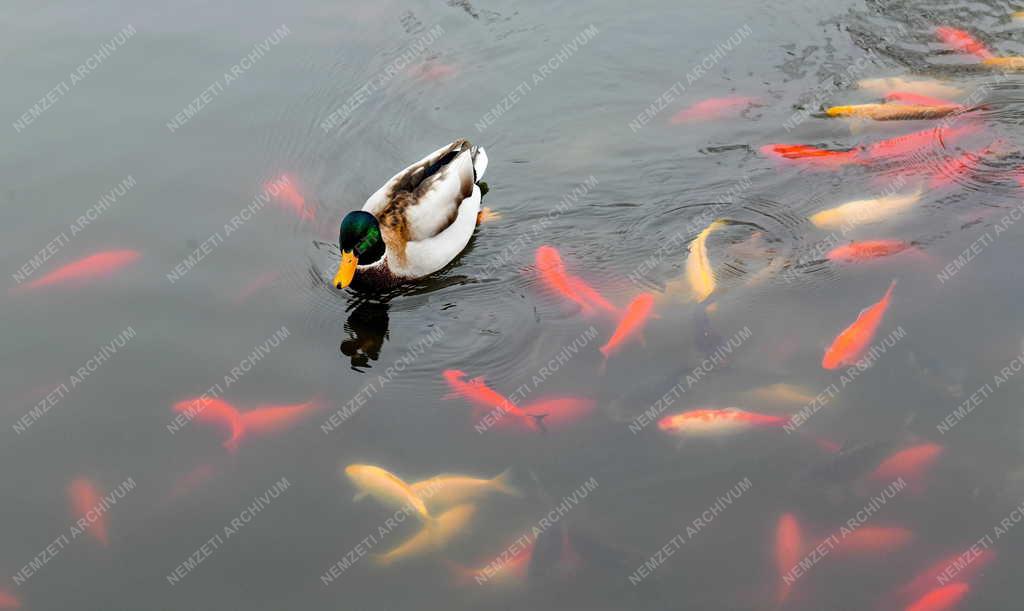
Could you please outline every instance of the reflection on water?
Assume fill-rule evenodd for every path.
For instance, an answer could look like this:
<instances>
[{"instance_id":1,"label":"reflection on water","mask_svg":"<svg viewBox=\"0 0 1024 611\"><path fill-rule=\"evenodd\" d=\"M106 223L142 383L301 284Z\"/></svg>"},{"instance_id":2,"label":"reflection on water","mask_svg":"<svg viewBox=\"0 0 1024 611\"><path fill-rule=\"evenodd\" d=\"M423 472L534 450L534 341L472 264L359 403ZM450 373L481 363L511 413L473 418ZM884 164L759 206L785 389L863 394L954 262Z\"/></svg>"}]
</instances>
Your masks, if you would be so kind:
<instances>
[{"instance_id":1,"label":"reflection on water","mask_svg":"<svg viewBox=\"0 0 1024 611\"><path fill-rule=\"evenodd\" d=\"M353 370L362 371L370 367L369 361L377 361L380 357L380 352L388 335L388 303L382 303L369 300L359 300L346 320L345 329L348 337L341 342L340 351L350 359Z\"/></svg>"}]
</instances>

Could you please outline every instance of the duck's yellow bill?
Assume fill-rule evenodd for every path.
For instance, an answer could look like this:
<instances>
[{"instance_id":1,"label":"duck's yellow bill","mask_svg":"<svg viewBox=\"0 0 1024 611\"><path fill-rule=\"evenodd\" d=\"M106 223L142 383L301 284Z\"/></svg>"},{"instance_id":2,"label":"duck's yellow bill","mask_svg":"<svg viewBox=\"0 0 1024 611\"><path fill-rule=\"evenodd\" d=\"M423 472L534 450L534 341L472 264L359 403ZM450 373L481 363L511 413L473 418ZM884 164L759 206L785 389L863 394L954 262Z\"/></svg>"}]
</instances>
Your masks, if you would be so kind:
<instances>
[{"instance_id":1,"label":"duck's yellow bill","mask_svg":"<svg viewBox=\"0 0 1024 611\"><path fill-rule=\"evenodd\" d=\"M358 259L354 253L350 251L343 251L341 261L337 272L334 278L333 283L337 289L341 289L347 287L351 282L355 274L358 263Z\"/></svg>"}]
</instances>

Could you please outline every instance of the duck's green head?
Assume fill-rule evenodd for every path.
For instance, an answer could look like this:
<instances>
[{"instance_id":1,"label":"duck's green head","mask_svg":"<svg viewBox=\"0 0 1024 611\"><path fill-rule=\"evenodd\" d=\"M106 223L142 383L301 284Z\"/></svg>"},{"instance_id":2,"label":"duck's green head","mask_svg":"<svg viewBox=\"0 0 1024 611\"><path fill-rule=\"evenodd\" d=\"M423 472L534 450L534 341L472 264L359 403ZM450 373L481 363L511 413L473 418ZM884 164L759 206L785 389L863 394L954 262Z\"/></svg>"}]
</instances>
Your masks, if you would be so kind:
<instances>
[{"instance_id":1,"label":"duck's green head","mask_svg":"<svg viewBox=\"0 0 1024 611\"><path fill-rule=\"evenodd\" d=\"M354 211L348 213L341 222L339 238L339 245L342 253L338 271L333 282L336 288L341 289L349 285L352 281L358 265L368 265L380 260L385 253L385 246L378 221L372 214L364 211Z\"/></svg>"}]
</instances>

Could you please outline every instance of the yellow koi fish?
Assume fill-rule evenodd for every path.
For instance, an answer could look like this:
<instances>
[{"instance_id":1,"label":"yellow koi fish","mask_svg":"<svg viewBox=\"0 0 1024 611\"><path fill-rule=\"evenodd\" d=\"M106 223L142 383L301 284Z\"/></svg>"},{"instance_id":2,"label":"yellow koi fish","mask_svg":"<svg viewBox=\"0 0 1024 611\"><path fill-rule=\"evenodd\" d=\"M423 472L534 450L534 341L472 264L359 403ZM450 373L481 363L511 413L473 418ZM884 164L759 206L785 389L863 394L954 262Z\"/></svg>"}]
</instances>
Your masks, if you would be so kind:
<instances>
[{"instance_id":1,"label":"yellow koi fish","mask_svg":"<svg viewBox=\"0 0 1024 611\"><path fill-rule=\"evenodd\" d=\"M491 494L500 493L512 496L521 496L520 491L510 485L509 480L511 468L493 478L487 479L455 474L442 474L410 485L414 494L424 501L428 509L433 512L442 510L472 501L477 501Z\"/></svg>"},{"instance_id":2,"label":"yellow koi fish","mask_svg":"<svg viewBox=\"0 0 1024 611\"><path fill-rule=\"evenodd\" d=\"M859 88L872 92L882 97L894 91L899 91L938 98L955 99L966 94L963 90L936 79L921 78L909 79L901 77L884 77L859 80L857 84Z\"/></svg>"},{"instance_id":3,"label":"yellow koi fish","mask_svg":"<svg viewBox=\"0 0 1024 611\"><path fill-rule=\"evenodd\" d=\"M387 507L398 510L403 509L414 512L423 522L430 523L431 517L424 502L405 481L385 469L372 465L353 464L345 467L344 472L359 491L353 499L357 501L367 496L371 496Z\"/></svg>"},{"instance_id":4,"label":"yellow koi fish","mask_svg":"<svg viewBox=\"0 0 1024 611\"><path fill-rule=\"evenodd\" d=\"M817 227L825 229L836 229L864 224L879 222L904 211L911 207L919 201L924 190L920 189L908 194L896 194L875 198L851 201L836 207L819 212L808 218Z\"/></svg>"},{"instance_id":5,"label":"yellow koi fish","mask_svg":"<svg viewBox=\"0 0 1024 611\"><path fill-rule=\"evenodd\" d=\"M466 529L475 515L476 507L469 504L457 506L439 515L431 525L425 526L417 533L388 552L376 555L373 560L380 566L388 566L396 562L419 556L445 548L455 537Z\"/></svg>"},{"instance_id":6,"label":"yellow koi fish","mask_svg":"<svg viewBox=\"0 0 1024 611\"><path fill-rule=\"evenodd\" d=\"M931 105L905 104L890 103L882 104L866 104L835 106L826 109L825 114L829 117L849 117L879 121L925 119L933 119L964 111L964 107L957 104Z\"/></svg>"},{"instance_id":7,"label":"yellow koi fish","mask_svg":"<svg viewBox=\"0 0 1024 611\"><path fill-rule=\"evenodd\" d=\"M1020 71L1024 70L1024 57L1018 56L1010 56L1008 57L995 57L987 58L982 60L982 65L992 68L1009 71Z\"/></svg>"},{"instance_id":8,"label":"yellow koi fish","mask_svg":"<svg viewBox=\"0 0 1024 611\"><path fill-rule=\"evenodd\" d=\"M706 300L715 289L716 283L713 271L709 259L706 242L709 235L716 229L725 224L721 221L714 221L697 235L690 245L690 253L685 265L685 277L697 301L702 302Z\"/></svg>"},{"instance_id":9,"label":"yellow koi fish","mask_svg":"<svg viewBox=\"0 0 1024 611\"><path fill-rule=\"evenodd\" d=\"M807 388L784 383L778 383L751 389L740 394L748 403L767 404L775 407L794 408L809 404L816 398Z\"/></svg>"}]
</instances>

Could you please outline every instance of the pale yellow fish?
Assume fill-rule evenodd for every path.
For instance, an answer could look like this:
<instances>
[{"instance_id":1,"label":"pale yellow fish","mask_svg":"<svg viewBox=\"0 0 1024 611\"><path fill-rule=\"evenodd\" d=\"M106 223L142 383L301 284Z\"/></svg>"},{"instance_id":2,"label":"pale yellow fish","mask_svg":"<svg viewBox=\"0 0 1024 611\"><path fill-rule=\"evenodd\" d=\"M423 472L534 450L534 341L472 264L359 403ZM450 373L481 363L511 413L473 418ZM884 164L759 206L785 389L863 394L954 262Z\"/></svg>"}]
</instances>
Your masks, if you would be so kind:
<instances>
[{"instance_id":1,"label":"pale yellow fish","mask_svg":"<svg viewBox=\"0 0 1024 611\"><path fill-rule=\"evenodd\" d=\"M373 465L356 464L346 466L344 472L360 492L355 495L354 500L359 500L366 496L371 496L387 507L398 510L403 509L414 513L425 522L429 522L431 518L425 503L412 489L405 481L385 469Z\"/></svg>"},{"instance_id":2,"label":"pale yellow fish","mask_svg":"<svg viewBox=\"0 0 1024 611\"><path fill-rule=\"evenodd\" d=\"M709 235L716 229L724 225L723 221L714 221L697 235L690 245L689 254L685 266L685 276L697 302L704 302L716 288L716 281L710 262L706 242Z\"/></svg>"},{"instance_id":3,"label":"pale yellow fish","mask_svg":"<svg viewBox=\"0 0 1024 611\"><path fill-rule=\"evenodd\" d=\"M476 506L469 504L454 507L439 515L431 524L423 526L420 531L389 551L374 557L375 562L381 566L387 566L396 562L419 556L445 548L455 537L467 529L475 514Z\"/></svg>"},{"instance_id":4,"label":"pale yellow fish","mask_svg":"<svg viewBox=\"0 0 1024 611\"><path fill-rule=\"evenodd\" d=\"M910 79L899 76L895 77L888 77L865 79L860 80L857 84L860 88L882 96L898 91L950 100L958 98L966 94L963 90L936 79L922 78L916 78Z\"/></svg>"},{"instance_id":5,"label":"pale yellow fish","mask_svg":"<svg viewBox=\"0 0 1024 611\"><path fill-rule=\"evenodd\" d=\"M836 207L819 212L808 218L817 227L825 229L846 229L857 225L873 223L885 220L910 208L920 200L923 190L919 188L913 192L905 194L896 194L875 198L851 201Z\"/></svg>"},{"instance_id":6,"label":"pale yellow fish","mask_svg":"<svg viewBox=\"0 0 1024 611\"><path fill-rule=\"evenodd\" d=\"M775 407L796 408L809 404L815 399L814 393L805 387L784 383L777 383L752 389L741 393L745 403L753 405L761 405L768 404Z\"/></svg>"},{"instance_id":7,"label":"pale yellow fish","mask_svg":"<svg viewBox=\"0 0 1024 611\"><path fill-rule=\"evenodd\" d=\"M988 67L1010 71L1024 71L1024 57L1018 56L1010 56L1008 57L993 57L982 60L982 64Z\"/></svg>"},{"instance_id":8,"label":"pale yellow fish","mask_svg":"<svg viewBox=\"0 0 1024 611\"><path fill-rule=\"evenodd\" d=\"M1019 22L1024 21L1024 11L1019 11L1012 13L1011 17L1013 21L1017 21Z\"/></svg>"},{"instance_id":9,"label":"pale yellow fish","mask_svg":"<svg viewBox=\"0 0 1024 611\"><path fill-rule=\"evenodd\" d=\"M829 107L824 111L828 117L846 117L879 121L900 120L929 119L939 118L963 111L963 107L957 104L939 105L918 105L890 103L886 104L869 104L847 105Z\"/></svg>"},{"instance_id":10,"label":"pale yellow fish","mask_svg":"<svg viewBox=\"0 0 1024 611\"><path fill-rule=\"evenodd\" d=\"M491 479L478 478L466 475L450 474L441 474L425 480L411 484L412 491L425 502L428 509L432 512L440 511L454 506L481 499L491 494L500 493L512 496L521 496L520 492L509 484L510 469Z\"/></svg>"}]
</instances>

